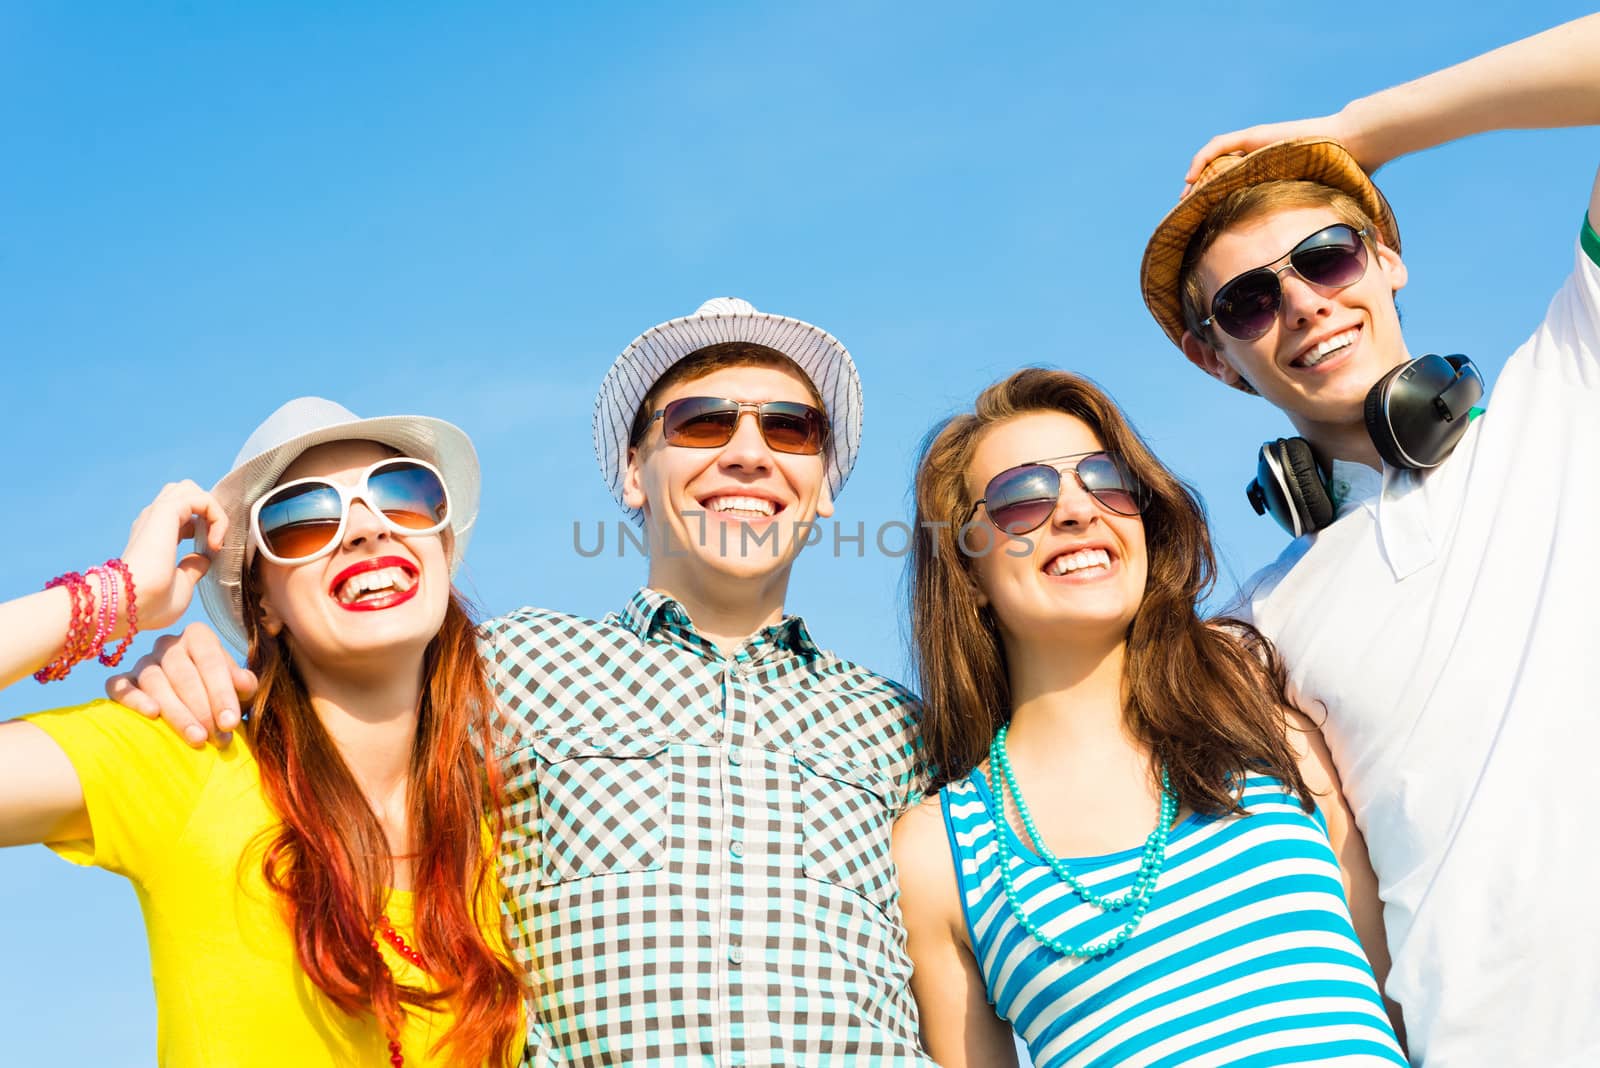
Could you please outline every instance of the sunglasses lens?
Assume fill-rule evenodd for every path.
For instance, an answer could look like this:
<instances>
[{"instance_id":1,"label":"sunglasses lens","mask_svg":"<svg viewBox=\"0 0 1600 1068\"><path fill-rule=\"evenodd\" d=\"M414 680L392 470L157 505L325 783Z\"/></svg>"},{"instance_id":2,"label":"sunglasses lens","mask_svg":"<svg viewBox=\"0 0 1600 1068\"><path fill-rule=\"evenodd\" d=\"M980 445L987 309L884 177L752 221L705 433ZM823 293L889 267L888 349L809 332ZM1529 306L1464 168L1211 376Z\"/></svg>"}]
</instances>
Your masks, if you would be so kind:
<instances>
[{"instance_id":1,"label":"sunglasses lens","mask_svg":"<svg viewBox=\"0 0 1600 1068\"><path fill-rule=\"evenodd\" d=\"M1056 501L1052 500L1030 500L1002 506L989 512L990 517L996 527L1009 535L1018 536L1029 533L1043 525L1049 518L1055 507Z\"/></svg>"},{"instance_id":2,"label":"sunglasses lens","mask_svg":"<svg viewBox=\"0 0 1600 1068\"><path fill-rule=\"evenodd\" d=\"M694 448L712 448L724 446L734 437L741 412L738 403L724 399L691 397L669 402L663 409L663 434L668 444ZM822 451L826 424L822 413L809 405L790 402L768 402L761 405L760 418L761 433L768 446L775 451L793 454L816 454Z\"/></svg>"},{"instance_id":3,"label":"sunglasses lens","mask_svg":"<svg viewBox=\"0 0 1600 1068\"><path fill-rule=\"evenodd\" d=\"M446 520L448 511L446 491L440 479L432 470L410 461L401 460L380 468L369 475L368 486L373 505L396 526L410 530L426 530L436 528Z\"/></svg>"},{"instance_id":4,"label":"sunglasses lens","mask_svg":"<svg viewBox=\"0 0 1600 1068\"><path fill-rule=\"evenodd\" d=\"M1058 501L1060 488L1060 474L1053 468L1042 465L1028 465L999 474L991 481L985 493L985 505L992 524L1007 534L1022 535L1036 529L1048 520Z\"/></svg>"},{"instance_id":5,"label":"sunglasses lens","mask_svg":"<svg viewBox=\"0 0 1600 1068\"><path fill-rule=\"evenodd\" d=\"M1212 313L1218 326L1230 335L1241 340L1251 340L1261 336L1270 328L1277 315L1281 300L1281 289L1276 273L1262 269L1249 272L1236 278L1220 289L1213 300Z\"/></svg>"},{"instance_id":6,"label":"sunglasses lens","mask_svg":"<svg viewBox=\"0 0 1600 1068\"><path fill-rule=\"evenodd\" d=\"M343 500L338 489L326 483L313 482L290 486L268 495L257 514L257 525L263 543L274 556L291 561L310 558L327 548L338 535L344 512ZM368 475L366 501L399 529L420 531L436 529L448 519L448 498L441 480L432 470L411 460L396 460L373 469Z\"/></svg>"},{"instance_id":7,"label":"sunglasses lens","mask_svg":"<svg viewBox=\"0 0 1600 1068\"><path fill-rule=\"evenodd\" d=\"M775 451L793 454L816 454L822 451L824 432L824 421L821 413L811 406L792 402L769 402L763 406L761 421L762 433L768 445Z\"/></svg>"},{"instance_id":8,"label":"sunglasses lens","mask_svg":"<svg viewBox=\"0 0 1600 1068\"><path fill-rule=\"evenodd\" d=\"M1290 258L1295 271L1309 282L1322 286L1343 288L1359 280L1364 275L1367 259L1366 246L1358 233L1348 226L1343 224L1327 228L1309 238L1294 250Z\"/></svg>"},{"instance_id":9,"label":"sunglasses lens","mask_svg":"<svg viewBox=\"0 0 1600 1068\"><path fill-rule=\"evenodd\" d=\"M1360 233L1348 224L1336 224L1308 237L1291 251L1288 258L1295 272L1309 284L1330 288L1343 288L1361 280L1367 265L1367 249ZM1282 291L1278 273L1268 268L1262 268L1242 274L1222 287L1213 299L1212 312L1218 327L1239 340L1252 340L1265 334L1277 316L1282 301Z\"/></svg>"},{"instance_id":10,"label":"sunglasses lens","mask_svg":"<svg viewBox=\"0 0 1600 1068\"><path fill-rule=\"evenodd\" d=\"M342 512L341 498L337 490L328 485L301 484L273 494L263 504L258 514L258 527L262 540L271 553L283 559L294 560L312 556L328 546L337 534Z\"/></svg>"},{"instance_id":11,"label":"sunglasses lens","mask_svg":"<svg viewBox=\"0 0 1600 1068\"><path fill-rule=\"evenodd\" d=\"M1133 516L1141 511L1141 494L1137 482L1126 468L1108 454L1098 453L1084 458L1077 466L1078 476L1087 490L1105 508L1120 515Z\"/></svg>"},{"instance_id":12,"label":"sunglasses lens","mask_svg":"<svg viewBox=\"0 0 1600 1068\"><path fill-rule=\"evenodd\" d=\"M683 398L666 404L663 416L663 435L668 444L693 448L710 448L725 445L732 438L739 413L737 406L726 401L709 398Z\"/></svg>"}]
</instances>

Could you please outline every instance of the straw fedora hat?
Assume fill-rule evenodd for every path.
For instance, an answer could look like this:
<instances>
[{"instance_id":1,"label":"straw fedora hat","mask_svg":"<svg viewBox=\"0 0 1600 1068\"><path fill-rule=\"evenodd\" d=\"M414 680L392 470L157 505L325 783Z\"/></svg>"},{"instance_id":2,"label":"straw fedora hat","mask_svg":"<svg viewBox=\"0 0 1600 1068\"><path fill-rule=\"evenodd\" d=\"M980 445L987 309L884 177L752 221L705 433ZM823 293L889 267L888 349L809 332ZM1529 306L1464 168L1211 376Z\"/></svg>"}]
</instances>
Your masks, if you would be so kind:
<instances>
[{"instance_id":1,"label":"straw fedora hat","mask_svg":"<svg viewBox=\"0 0 1600 1068\"><path fill-rule=\"evenodd\" d=\"M1397 252L1401 251L1398 227L1389 203L1349 152L1333 139L1309 137L1277 142L1243 155L1223 155L1210 161L1190 191L1160 222L1146 246L1140 270L1141 290L1149 310L1174 344L1180 344L1185 331L1179 277L1189 243L1214 207L1230 194L1245 187L1276 180L1302 180L1316 182L1351 195L1373 221L1382 243Z\"/></svg>"}]
</instances>

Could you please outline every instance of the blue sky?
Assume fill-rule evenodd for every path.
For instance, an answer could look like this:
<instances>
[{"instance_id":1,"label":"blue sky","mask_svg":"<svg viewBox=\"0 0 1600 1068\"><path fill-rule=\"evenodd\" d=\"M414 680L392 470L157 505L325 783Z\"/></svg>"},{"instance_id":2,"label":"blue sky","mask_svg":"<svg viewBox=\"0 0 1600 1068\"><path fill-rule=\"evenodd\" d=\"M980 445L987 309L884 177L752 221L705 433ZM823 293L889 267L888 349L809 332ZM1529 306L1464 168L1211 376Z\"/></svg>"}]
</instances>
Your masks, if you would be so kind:
<instances>
[{"instance_id":1,"label":"blue sky","mask_svg":"<svg viewBox=\"0 0 1600 1068\"><path fill-rule=\"evenodd\" d=\"M580 558L572 525L617 518L592 457L591 398L609 362L639 331L721 294L818 323L851 348L864 380L867 426L859 465L839 503L844 533L904 518L913 448L930 424L1021 363L1057 364L1092 376L1118 397L1160 454L1201 491L1211 511L1228 589L1282 547L1277 528L1251 515L1242 492L1259 442L1289 429L1265 403L1230 392L1185 364L1144 311L1135 282L1144 239L1177 194L1189 155L1214 132L1312 114L1583 13L1580 4L1531 3L1500 11L1362 1L1340 5L1118 5L886 3L619 5L4 4L0 18L0 352L6 371L0 437L12 522L0 525L0 597L117 554L138 511L168 479L216 480L254 424L292 395L321 393L367 415L418 411L455 421L475 437L484 469L484 501L465 580L489 613L532 603L595 615L617 608L645 574L639 556ZM1534 325L1566 271L1600 147L1594 130L1494 134L1397 162L1378 176L1399 217L1411 282L1400 298L1412 351L1468 352L1492 376ZM26 848L0 854L0 1065L150 1065L156 1040L147 959L135 898L123 881ZM825 647L903 677L901 560L876 551L869 535L864 552L824 542L797 565L790 602ZM45 690L28 681L0 694L0 718L95 697L103 675L90 667ZM219 1027L240 991L218 990L209 999Z\"/></svg>"}]
</instances>

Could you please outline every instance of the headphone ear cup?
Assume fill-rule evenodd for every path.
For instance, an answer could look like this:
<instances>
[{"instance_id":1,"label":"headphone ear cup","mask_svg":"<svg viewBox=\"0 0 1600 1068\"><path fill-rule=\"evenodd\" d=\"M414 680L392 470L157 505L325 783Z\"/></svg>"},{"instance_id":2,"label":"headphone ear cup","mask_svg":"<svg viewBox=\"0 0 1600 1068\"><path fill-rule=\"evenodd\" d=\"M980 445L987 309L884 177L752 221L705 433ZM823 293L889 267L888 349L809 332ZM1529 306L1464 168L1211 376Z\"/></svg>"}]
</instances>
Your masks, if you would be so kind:
<instances>
[{"instance_id":1,"label":"headphone ear cup","mask_svg":"<svg viewBox=\"0 0 1600 1068\"><path fill-rule=\"evenodd\" d=\"M1396 468L1427 469L1442 463L1468 428L1472 406L1483 396L1482 377L1469 359L1459 354L1448 356L1427 354L1390 369L1369 391L1363 407L1363 417L1371 441L1385 463Z\"/></svg>"},{"instance_id":2,"label":"headphone ear cup","mask_svg":"<svg viewBox=\"0 0 1600 1068\"><path fill-rule=\"evenodd\" d=\"M1314 532L1331 524L1335 516L1335 509L1321 476L1310 444L1303 438L1280 439L1275 444L1281 448L1281 463L1291 481L1289 496L1307 532Z\"/></svg>"},{"instance_id":3,"label":"headphone ear cup","mask_svg":"<svg viewBox=\"0 0 1600 1068\"><path fill-rule=\"evenodd\" d=\"M1391 369L1374 384L1366 396L1363 407L1363 418L1370 438L1384 463L1392 467L1415 467L1405 457L1385 411L1385 400L1391 385L1411 364L1407 362Z\"/></svg>"},{"instance_id":4,"label":"headphone ear cup","mask_svg":"<svg viewBox=\"0 0 1600 1068\"><path fill-rule=\"evenodd\" d=\"M1300 438L1276 439L1263 445L1259 454L1257 478L1251 492L1252 503L1257 505L1257 510L1269 513L1290 535L1295 537L1321 529L1333 522L1335 510L1322 479L1309 443Z\"/></svg>"}]
</instances>

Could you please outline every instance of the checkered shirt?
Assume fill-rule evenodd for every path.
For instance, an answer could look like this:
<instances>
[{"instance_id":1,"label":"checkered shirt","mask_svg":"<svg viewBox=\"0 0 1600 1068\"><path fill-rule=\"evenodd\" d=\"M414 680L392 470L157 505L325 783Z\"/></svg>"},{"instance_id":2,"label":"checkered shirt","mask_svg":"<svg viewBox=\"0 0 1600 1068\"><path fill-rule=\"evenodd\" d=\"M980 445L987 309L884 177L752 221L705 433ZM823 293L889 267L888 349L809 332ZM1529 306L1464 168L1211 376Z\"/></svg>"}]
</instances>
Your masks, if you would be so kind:
<instances>
[{"instance_id":1,"label":"checkered shirt","mask_svg":"<svg viewBox=\"0 0 1600 1068\"><path fill-rule=\"evenodd\" d=\"M890 844L891 821L920 795L914 729L920 705L904 688L817 648L797 616L765 628L727 657L695 629L678 601L642 588L621 613L599 622L528 608L483 626L502 710L509 810L501 853L515 952L535 984L528 1065L931 1065L920 1047Z\"/></svg>"}]
</instances>

